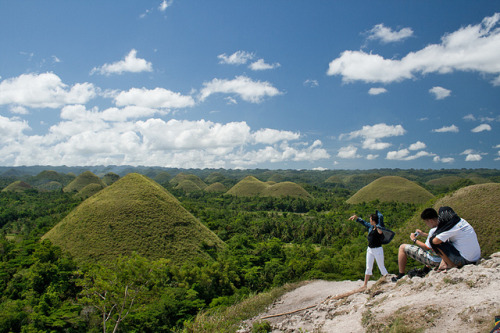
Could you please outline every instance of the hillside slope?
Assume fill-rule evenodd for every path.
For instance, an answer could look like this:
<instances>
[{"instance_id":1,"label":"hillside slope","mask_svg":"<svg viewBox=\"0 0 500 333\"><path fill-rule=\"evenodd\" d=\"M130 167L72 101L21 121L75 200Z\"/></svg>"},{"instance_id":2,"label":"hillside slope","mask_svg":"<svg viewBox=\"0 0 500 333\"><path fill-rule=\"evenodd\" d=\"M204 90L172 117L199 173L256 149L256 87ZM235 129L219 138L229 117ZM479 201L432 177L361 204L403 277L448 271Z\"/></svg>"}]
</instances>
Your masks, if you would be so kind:
<instances>
[{"instance_id":1,"label":"hillside slope","mask_svg":"<svg viewBox=\"0 0 500 333\"><path fill-rule=\"evenodd\" d=\"M393 201L407 203L422 204L434 197L430 192L417 184L405 178L397 176L385 176L377 179L355 193L347 202L353 204L378 200L382 202L388 202Z\"/></svg>"},{"instance_id":2,"label":"hillside slope","mask_svg":"<svg viewBox=\"0 0 500 333\"><path fill-rule=\"evenodd\" d=\"M106 260L122 255L128 255L134 251L151 259L168 258L176 263L180 263L198 258L210 259L208 252L223 247L223 242L184 208L180 204L178 200L162 187L147 177L137 174L129 174L110 186L105 188L86 200L76 208L65 218L41 238L50 240L55 244L70 252L77 260Z\"/></svg>"}]
</instances>

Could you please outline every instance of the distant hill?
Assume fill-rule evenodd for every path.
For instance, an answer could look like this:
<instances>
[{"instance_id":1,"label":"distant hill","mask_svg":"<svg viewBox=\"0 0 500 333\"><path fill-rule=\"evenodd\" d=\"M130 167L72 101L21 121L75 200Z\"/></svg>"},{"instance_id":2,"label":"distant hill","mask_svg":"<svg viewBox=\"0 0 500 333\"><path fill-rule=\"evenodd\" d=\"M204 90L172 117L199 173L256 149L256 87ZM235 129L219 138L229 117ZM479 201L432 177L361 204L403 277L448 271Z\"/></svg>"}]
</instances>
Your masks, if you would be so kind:
<instances>
[{"instance_id":1,"label":"distant hill","mask_svg":"<svg viewBox=\"0 0 500 333\"><path fill-rule=\"evenodd\" d=\"M59 182L55 181L51 181L47 183L46 183L36 186L36 188L42 191L57 191L62 189L63 187L63 185Z\"/></svg>"},{"instance_id":2,"label":"distant hill","mask_svg":"<svg viewBox=\"0 0 500 333\"><path fill-rule=\"evenodd\" d=\"M434 197L431 193L419 185L407 179L397 176L385 176L377 179L361 189L348 199L347 202L353 204L378 200L382 202L388 202L393 201L407 203L422 204Z\"/></svg>"},{"instance_id":3,"label":"distant hill","mask_svg":"<svg viewBox=\"0 0 500 333\"><path fill-rule=\"evenodd\" d=\"M262 191L261 196L283 197L286 196L297 197L307 199L311 198L311 195L301 186L295 183L291 182L283 182L279 183L276 183L267 187Z\"/></svg>"},{"instance_id":4,"label":"distant hill","mask_svg":"<svg viewBox=\"0 0 500 333\"><path fill-rule=\"evenodd\" d=\"M187 193L189 193L197 191L202 191L206 186L202 188L198 184L193 181L189 179L186 179L182 180L173 188L178 189L179 189Z\"/></svg>"},{"instance_id":5,"label":"distant hill","mask_svg":"<svg viewBox=\"0 0 500 333\"><path fill-rule=\"evenodd\" d=\"M207 192L222 193L227 191L227 189L225 185L219 182L215 182L205 188L204 190Z\"/></svg>"},{"instance_id":6,"label":"distant hill","mask_svg":"<svg viewBox=\"0 0 500 333\"><path fill-rule=\"evenodd\" d=\"M102 185L94 183L93 183L86 186L81 190L77 193L75 195L76 198L85 199L86 199L91 196L98 192L104 188Z\"/></svg>"},{"instance_id":7,"label":"distant hill","mask_svg":"<svg viewBox=\"0 0 500 333\"><path fill-rule=\"evenodd\" d=\"M202 190L207 186L200 177L196 176L197 175L182 173L177 174L175 177L170 180L170 184L174 186L175 186L179 185L182 181L188 180L194 183L195 184Z\"/></svg>"},{"instance_id":8,"label":"distant hill","mask_svg":"<svg viewBox=\"0 0 500 333\"><path fill-rule=\"evenodd\" d=\"M96 184L100 185L104 188L106 186L102 180L97 176L91 172L89 171L85 171L78 176L70 183L65 187L63 189L64 192L78 192L88 185L91 184Z\"/></svg>"},{"instance_id":9,"label":"distant hill","mask_svg":"<svg viewBox=\"0 0 500 333\"><path fill-rule=\"evenodd\" d=\"M2 188L2 192L23 192L29 189L32 189L32 186L29 184L23 181L15 181L3 189Z\"/></svg>"},{"instance_id":10,"label":"distant hill","mask_svg":"<svg viewBox=\"0 0 500 333\"><path fill-rule=\"evenodd\" d=\"M425 184L432 186L450 186L459 181L465 179L459 176L446 176L438 178L430 180Z\"/></svg>"},{"instance_id":11,"label":"distant hill","mask_svg":"<svg viewBox=\"0 0 500 333\"><path fill-rule=\"evenodd\" d=\"M223 247L224 243L181 205L179 201L160 185L143 175L133 173L125 176L110 186L103 189L83 202L46 234L41 239L49 239L55 244L68 251L78 260L108 260L121 255L129 255L134 251L150 259L167 258L178 264L197 258L210 260L210 252Z\"/></svg>"},{"instance_id":12,"label":"distant hill","mask_svg":"<svg viewBox=\"0 0 500 333\"><path fill-rule=\"evenodd\" d=\"M304 198L311 198L310 194L302 187L296 183L290 182L275 183L274 181L263 182L252 176L247 176L231 188L227 193L228 194L236 196L266 196L281 197L288 196Z\"/></svg>"},{"instance_id":13,"label":"distant hill","mask_svg":"<svg viewBox=\"0 0 500 333\"><path fill-rule=\"evenodd\" d=\"M108 186L112 184L118 180L121 177L115 173L111 172L109 172L104 175L102 180L106 186Z\"/></svg>"}]
</instances>

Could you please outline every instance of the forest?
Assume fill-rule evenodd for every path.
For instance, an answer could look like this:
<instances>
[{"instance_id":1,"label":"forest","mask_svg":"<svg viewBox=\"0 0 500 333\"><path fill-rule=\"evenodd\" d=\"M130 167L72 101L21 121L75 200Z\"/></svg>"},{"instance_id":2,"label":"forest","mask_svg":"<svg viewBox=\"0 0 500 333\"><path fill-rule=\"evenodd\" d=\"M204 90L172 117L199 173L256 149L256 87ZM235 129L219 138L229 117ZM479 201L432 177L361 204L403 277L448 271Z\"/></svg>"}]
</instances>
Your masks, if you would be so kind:
<instances>
[{"instance_id":1,"label":"forest","mask_svg":"<svg viewBox=\"0 0 500 333\"><path fill-rule=\"evenodd\" d=\"M364 277L366 242L366 229L359 224L348 220L349 216L356 214L366 219L377 210L382 212L387 226L396 232L424 207L416 204L378 201L349 204L345 201L374 177L368 172L364 182L346 184L324 183L325 175L319 176L311 172L283 171L280 178L300 183L313 197L309 200L290 197L238 197L224 194L199 191L188 193L175 188L168 182L161 183L190 212L221 239L226 244L223 251L210 251L213 261L200 260L173 266L168 259L150 260L137 254L105 263L78 263L60 248L40 238L84 200L64 191L45 191L31 189L21 192L0 191L0 226L2 233L0 240L0 332L182 332L201 310L223 309L252 295L294 282L312 279L341 280L358 280ZM431 171L418 172L392 170L422 177L420 183L438 197L471 183L471 179L463 179L446 186L427 186L424 181ZM391 274L397 272L397 251L399 244L393 242L384 246L387 268ZM0 189L5 187L20 176L5 173L0 179ZM482 176L490 181L499 181L499 171L486 170ZM267 171L254 171L253 175L263 178ZM236 179L225 174L226 182L235 184ZM390 172L377 169L376 176ZM373 279L379 278L379 272L375 269ZM441 171L442 175L449 175L451 171ZM478 170L468 171L477 176ZM456 174L466 172L458 169ZM435 176L440 171L432 171Z\"/></svg>"}]
</instances>

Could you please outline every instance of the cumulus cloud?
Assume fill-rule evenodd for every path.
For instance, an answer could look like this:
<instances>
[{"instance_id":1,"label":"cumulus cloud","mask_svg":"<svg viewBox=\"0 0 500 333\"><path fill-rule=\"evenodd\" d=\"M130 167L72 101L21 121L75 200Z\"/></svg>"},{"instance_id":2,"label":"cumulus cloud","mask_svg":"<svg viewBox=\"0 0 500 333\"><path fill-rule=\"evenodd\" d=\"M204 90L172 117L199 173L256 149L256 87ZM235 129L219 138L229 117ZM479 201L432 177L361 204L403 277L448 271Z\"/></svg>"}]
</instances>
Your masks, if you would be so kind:
<instances>
[{"instance_id":1,"label":"cumulus cloud","mask_svg":"<svg viewBox=\"0 0 500 333\"><path fill-rule=\"evenodd\" d=\"M471 132L476 133L486 131L491 131L492 129L492 127L488 124L482 124L478 126L471 130Z\"/></svg>"},{"instance_id":2,"label":"cumulus cloud","mask_svg":"<svg viewBox=\"0 0 500 333\"><path fill-rule=\"evenodd\" d=\"M354 158L358 158L362 157L358 154L357 153L358 148L352 145L350 145L346 147L341 147L338 151L337 155L339 158L350 159Z\"/></svg>"},{"instance_id":3,"label":"cumulus cloud","mask_svg":"<svg viewBox=\"0 0 500 333\"><path fill-rule=\"evenodd\" d=\"M260 103L266 97L271 97L282 94L282 93L269 82L254 81L246 76L239 76L232 80L220 79L213 79L212 81L203 83L204 88L201 89L200 94L200 100L203 101L208 97L214 93L237 94L245 101L253 103Z\"/></svg>"},{"instance_id":4,"label":"cumulus cloud","mask_svg":"<svg viewBox=\"0 0 500 333\"><path fill-rule=\"evenodd\" d=\"M366 157L367 160L373 160L379 157L379 155L377 154L368 154Z\"/></svg>"},{"instance_id":5,"label":"cumulus cloud","mask_svg":"<svg viewBox=\"0 0 500 333\"><path fill-rule=\"evenodd\" d=\"M151 90L144 88L140 89L136 88L129 89L131 90L119 92L114 98L116 106L125 106L132 105L153 108L183 108L195 106L195 101L191 96L187 96L162 88L156 88Z\"/></svg>"},{"instance_id":6,"label":"cumulus cloud","mask_svg":"<svg viewBox=\"0 0 500 333\"><path fill-rule=\"evenodd\" d=\"M192 168L225 168L241 166L252 166L261 163L269 163L293 161L317 161L331 157L318 140L310 144L296 143L301 134L273 129L259 129L254 132L246 122L217 123L203 120L193 121L172 119L168 121L156 118L149 118L145 120L131 120L134 116L122 116L128 110L141 109L147 114L148 109L134 106L128 106L122 109L112 108L101 112L96 108L88 110L82 105L71 105L63 108L61 112L61 122L52 126L45 135L27 135L30 129L26 122L0 117L0 136L7 138L0 142L0 162L4 165L30 165L35 164L58 165L62 164L69 165L109 164L122 165L156 165ZM114 112L121 116L121 120L117 115L109 116ZM130 111L132 115L137 115L134 111ZM296 142L294 147L291 142Z\"/></svg>"},{"instance_id":7,"label":"cumulus cloud","mask_svg":"<svg viewBox=\"0 0 500 333\"><path fill-rule=\"evenodd\" d=\"M453 125L449 126L445 126L438 129L433 129L432 132L443 133L450 132L455 133L459 132L459 128L457 126Z\"/></svg>"},{"instance_id":8,"label":"cumulus cloud","mask_svg":"<svg viewBox=\"0 0 500 333\"><path fill-rule=\"evenodd\" d=\"M440 158L442 157L436 156L433 159L434 162L439 163L447 163L449 164L454 162L455 160L454 158L450 157Z\"/></svg>"},{"instance_id":9,"label":"cumulus cloud","mask_svg":"<svg viewBox=\"0 0 500 333\"><path fill-rule=\"evenodd\" d=\"M434 156L434 154L424 151L420 151L414 155L410 155L410 150L405 148L397 151L391 151L387 153L386 158L386 159L391 160L401 160L405 161L414 160L421 157L430 156Z\"/></svg>"},{"instance_id":10,"label":"cumulus cloud","mask_svg":"<svg viewBox=\"0 0 500 333\"><path fill-rule=\"evenodd\" d=\"M436 86L429 90L430 93L434 95L436 100L440 100L450 96L451 92L451 90L446 89L442 87Z\"/></svg>"},{"instance_id":11,"label":"cumulus cloud","mask_svg":"<svg viewBox=\"0 0 500 333\"><path fill-rule=\"evenodd\" d=\"M171 1L163 0L159 6L158 9L159 10L162 12L165 12L168 7L172 5L173 1Z\"/></svg>"},{"instance_id":12,"label":"cumulus cloud","mask_svg":"<svg viewBox=\"0 0 500 333\"><path fill-rule=\"evenodd\" d=\"M369 34L368 39L373 40L379 40L383 43L388 43L401 41L412 36L414 31L409 27L403 28L398 31L393 31L391 28L387 27L383 24L377 24L367 33Z\"/></svg>"},{"instance_id":13,"label":"cumulus cloud","mask_svg":"<svg viewBox=\"0 0 500 333\"><path fill-rule=\"evenodd\" d=\"M246 64L247 62L255 57L256 56L252 53L240 50L228 56L225 53L218 55L219 60L220 59L219 63L222 64L239 65Z\"/></svg>"},{"instance_id":14,"label":"cumulus cloud","mask_svg":"<svg viewBox=\"0 0 500 333\"><path fill-rule=\"evenodd\" d=\"M83 104L96 97L96 89L92 83L78 83L71 86L64 84L60 78L54 73L48 72L40 74L23 74L18 77L6 79L0 82L0 105L11 104L16 106L20 106L32 108L58 108L68 104Z\"/></svg>"},{"instance_id":15,"label":"cumulus cloud","mask_svg":"<svg viewBox=\"0 0 500 333\"><path fill-rule=\"evenodd\" d=\"M460 154L462 155L466 155L465 161L470 162L482 161L482 156L483 154L472 149L467 149Z\"/></svg>"},{"instance_id":16,"label":"cumulus cloud","mask_svg":"<svg viewBox=\"0 0 500 333\"><path fill-rule=\"evenodd\" d=\"M133 48L125 57L123 60L113 63L109 64L105 64L102 66L93 68L90 73L91 75L95 73L108 76L112 74L117 74L119 75L125 72L137 73L144 72L153 72L152 63L145 60L146 59L137 58L137 51Z\"/></svg>"},{"instance_id":17,"label":"cumulus cloud","mask_svg":"<svg viewBox=\"0 0 500 333\"><path fill-rule=\"evenodd\" d=\"M426 144L420 141L417 141L417 142L410 145L408 149L411 150L419 150L424 149L426 148Z\"/></svg>"},{"instance_id":18,"label":"cumulus cloud","mask_svg":"<svg viewBox=\"0 0 500 333\"><path fill-rule=\"evenodd\" d=\"M340 138L347 137L350 139L358 138L359 137L363 139L363 148L366 149L379 150L386 149L392 145L389 143L378 141L381 139L389 137L405 135L406 131L401 125L388 125L384 123L380 123L372 126L368 125L363 126L361 130L354 131L348 134L344 134L340 136Z\"/></svg>"},{"instance_id":19,"label":"cumulus cloud","mask_svg":"<svg viewBox=\"0 0 500 333\"><path fill-rule=\"evenodd\" d=\"M358 51L345 51L337 58L330 62L327 75L341 75L344 82L358 81L387 83L400 81L414 78L416 74L422 74L435 73L444 74L456 71L473 71L486 74L500 75L500 65L498 61L498 53L500 46L500 29L496 28L500 18L500 12L485 18L480 24L463 27L456 31L443 36L440 44L431 44L420 50L409 53L401 59L387 59L380 55ZM500 76L495 79L494 84L500 83Z\"/></svg>"},{"instance_id":20,"label":"cumulus cloud","mask_svg":"<svg viewBox=\"0 0 500 333\"><path fill-rule=\"evenodd\" d=\"M387 92L387 89L379 87L377 88L376 88L373 87L369 89L368 93L371 95L377 95L382 94Z\"/></svg>"},{"instance_id":21,"label":"cumulus cloud","mask_svg":"<svg viewBox=\"0 0 500 333\"><path fill-rule=\"evenodd\" d=\"M279 63L269 64L265 63L264 59L260 59L250 64L249 68L255 71L263 70L267 70L277 68L281 66Z\"/></svg>"}]
</instances>

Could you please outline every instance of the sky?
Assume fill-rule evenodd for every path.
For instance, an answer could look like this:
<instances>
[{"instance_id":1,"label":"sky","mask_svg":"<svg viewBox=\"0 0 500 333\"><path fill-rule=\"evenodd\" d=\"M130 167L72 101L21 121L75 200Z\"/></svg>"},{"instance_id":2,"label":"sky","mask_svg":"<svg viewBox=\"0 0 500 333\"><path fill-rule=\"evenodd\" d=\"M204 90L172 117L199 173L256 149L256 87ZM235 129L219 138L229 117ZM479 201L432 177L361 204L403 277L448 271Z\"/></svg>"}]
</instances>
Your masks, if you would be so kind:
<instances>
[{"instance_id":1,"label":"sky","mask_svg":"<svg viewBox=\"0 0 500 333\"><path fill-rule=\"evenodd\" d=\"M500 1L482 0L402 1L374 0L265 0L243 1L219 0L23 1L0 0L0 166L39 165L58 166L125 165L194 168L255 169L307 169L312 170L398 168L405 169L500 168Z\"/></svg>"}]
</instances>

